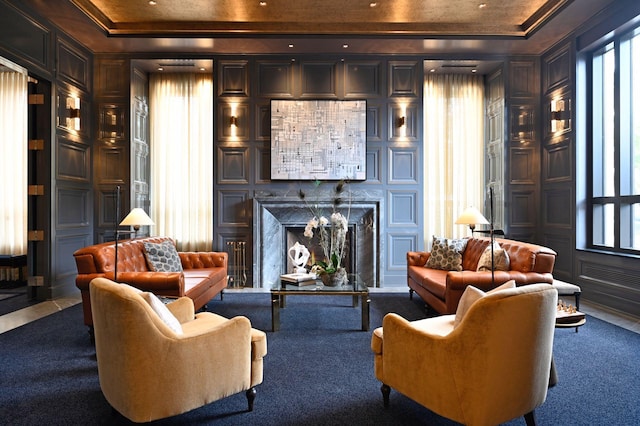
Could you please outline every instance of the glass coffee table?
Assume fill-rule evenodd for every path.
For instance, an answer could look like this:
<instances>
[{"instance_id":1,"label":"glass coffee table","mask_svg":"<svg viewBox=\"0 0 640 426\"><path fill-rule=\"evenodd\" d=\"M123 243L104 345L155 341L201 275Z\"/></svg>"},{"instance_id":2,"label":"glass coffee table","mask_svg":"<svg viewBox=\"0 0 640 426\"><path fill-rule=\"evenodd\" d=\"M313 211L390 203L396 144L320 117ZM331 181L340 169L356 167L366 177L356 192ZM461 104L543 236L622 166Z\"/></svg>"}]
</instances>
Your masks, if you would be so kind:
<instances>
[{"instance_id":1,"label":"glass coffee table","mask_svg":"<svg viewBox=\"0 0 640 426\"><path fill-rule=\"evenodd\" d=\"M274 285L271 290L272 326L272 331L278 331L280 326L280 309L286 306L286 296L304 295L307 296L313 295L324 296L351 296L353 307L357 307L360 298L362 324L361 331L369 331L369 309L370 303L368 287L364 283L357 274L348 274L348 283L341 286L332 287L323 285L321 280L317 279L314 285L294 285L290 283L279 282Z\"/></svg>"}]
</instances>

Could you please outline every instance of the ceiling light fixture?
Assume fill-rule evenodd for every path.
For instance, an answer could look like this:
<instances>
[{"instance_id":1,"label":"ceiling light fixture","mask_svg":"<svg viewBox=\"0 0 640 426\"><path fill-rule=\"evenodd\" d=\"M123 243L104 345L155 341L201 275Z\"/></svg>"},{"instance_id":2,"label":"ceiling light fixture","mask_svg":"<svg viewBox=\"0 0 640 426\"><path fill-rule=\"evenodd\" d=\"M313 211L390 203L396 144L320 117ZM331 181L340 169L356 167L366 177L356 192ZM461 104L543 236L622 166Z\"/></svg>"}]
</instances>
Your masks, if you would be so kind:
<instances>
[{"instance_id":1,"label":"ceiling light fixture","mask_svg":"<svg viewBox=\"0 0 640 426\"><path fill-rule=\"evenodd\" d=\"M158 3L154 0L149 0L148 3L149 5L153 6L157 4Z\"/></svg>"},{"instance_id":2,"label":"ceiling light fixture","mask_svg":"<svg viewBox=\"0 0 640 426\"><path fill-rule=\"evenodd\" d=\"M291 43L287 46L290 48L293 48L294 46L295 45Z\"/></svg>"},{"instance_id":3,"label":"ceiling light fixture","mask_svg":"<svg viewBox=\"0 0 640 426\"><path fill-rule=\"evenodd\" d=\"M345 43L345 44L342 45L343 48L346 49L350 46L349 45Z\"/></svg>"},{"instance_id":4,"label":"ceiling light fixture","mask_svg":"<svg viewBox=\"0 0 640 426\"><path fill-rule=\"evenodd\" d=\"M369 8L370 7L372 8L377 7L378 3L376 2L370 2L369 4Z\"/></svg>"},{"instance_id":5,"label":"ceiling light fixture","mask_svg":"<svg viewBox=\"0 0 640 426\"><path fill-rule=\"evenodd\" d=\"M487 7L487 4L485 3L480 3L478 6L479 9L483 9Z\"/></svg>"},{"instance_id":6,"label":"ceiling light fixture","mask_svg":"<svg viewBox=\"0 0 640 426\"><path fill-rule=\"evenodd\" d=\"M260 1L259 4L262 8L263 7L267 6L267 2L265 1Z\"/></svg>"}]
</instances>

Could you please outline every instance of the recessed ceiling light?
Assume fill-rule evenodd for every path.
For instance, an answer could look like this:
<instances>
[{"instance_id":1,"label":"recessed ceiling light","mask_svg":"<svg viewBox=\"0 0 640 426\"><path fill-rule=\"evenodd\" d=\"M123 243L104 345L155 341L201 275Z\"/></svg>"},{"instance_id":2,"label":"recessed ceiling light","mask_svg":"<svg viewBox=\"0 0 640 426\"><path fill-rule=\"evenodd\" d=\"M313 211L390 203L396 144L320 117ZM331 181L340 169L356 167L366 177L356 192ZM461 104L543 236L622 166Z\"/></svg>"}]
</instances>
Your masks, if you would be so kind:
<instances>
[{"instance_id":1,"label":"recessed ceiling light","mask_svg":"<svg viewBox=\"0 0 640 426\"><path fill-rule=\"evenodd\" d=\"M158 71L162 71L165 69L162 67L158 67L157 69Z\"/></svg>"},{"instance_id":2,"label":"recessed ceiling light","mask_svg":"<svg viewBox=\"0 0 640 426\"><path fill-rule=\"evenodd\" d=\"M206 68L204 67L200 67L200 71L206 71Z\"/></svg>"},{"instance_id":3,"label":"recessed ceiling light","mask_svg":"<svg viewBox=\"0 0 640 426\"><path fill-rule=\"evenodd\" d=\"M341 46L345 49L349 47L349 45L345 43L346 44L344 44Z\"/></svg>"},{"instance_id":4,"label":"recessed ceiling light","mask_svg":"<svg viewBox=\"0 0 640 426\"><path fill-rule=\"evenodd\" d=\"M293 48L294 46L293 42L292 44L291 42L288 46L289 48Z\"/></svg>"},{"instance_id":5,"label":"recessed ceiling light","mask_svg":"<svg viewBox=\"0 0 640 426\"><path fill-rule=\"evenodd\" d=\"M431 74L432 73L435 73L437 71L435 70L437 69L434 68L430 69Z\"/></svg>"},{"instance_id":6,"label":"recessed ceiling light","mask_svg":"<svg viewBox=\"0 0 640 426\"><path fill-rule=\"evenodd\" d=\"M263 7L267 6L267 2L265 1L261 1L260 0L259 5Z\"/></svg>"},{"instance_id":7,"label":"recessed ceiling light","mask_svg":"<svg viewBox=\"0 0 640 426\"><path fill-rule=\"evenodd\" d=\"M149 0L148 3L148 4L153 6L157 4L158 3L154 0Z\"/></svg>"},{"instance_id":8,"label":"recessed ceiling light","mask_svg":"<svg viewBox=\"0 0 640 426\"><path fill-rule=\"evenodd\" d=\"M372 8L377 7L378 3L376 2L370 2L369 4L369 8L370 7Z\"/></svg>"},{"instance_id":9,"label":"recessed ceiling light","mask_svg":"<svg viewBox=\"0 0 640 426\"><path fill-rule=\"evenodd\" d=\"M472 73L476 73L477 71L477 69L472 69L471 71Z\"/></svg>"},{"instance_id":10,"label":"recessed ceiling light","mask_svg":"<svg viewBox=\"0 0 640 426\"><path fill-rule=\"evenodd\" d=\"M485 3L480 3L478 6L478 8L483 9L487 7L487 4Z\"/></svg>"}]
</instances>

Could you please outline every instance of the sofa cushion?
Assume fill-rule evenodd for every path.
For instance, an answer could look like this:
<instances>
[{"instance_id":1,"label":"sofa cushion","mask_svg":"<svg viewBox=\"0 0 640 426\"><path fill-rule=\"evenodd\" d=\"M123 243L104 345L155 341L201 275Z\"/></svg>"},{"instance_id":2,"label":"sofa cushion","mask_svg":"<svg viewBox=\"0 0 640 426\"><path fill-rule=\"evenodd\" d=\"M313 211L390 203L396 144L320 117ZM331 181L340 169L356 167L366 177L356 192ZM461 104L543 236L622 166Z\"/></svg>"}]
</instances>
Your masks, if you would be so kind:
<instances>
[{"instance_id":1,"label":"sofa cushion","mask_svg":"<svg viewBox=\"0 0 640 426\"><path fill-rule=\"evenodd\" d=\"M496 242L493 243L493 262L494 270L508 271L510 268L510 260L506 251ZM492 267L492 254L491 247L487 246L480 258L478 262L477 271L491 271Z\"/></svg>"},{"instance_id":2,"label":"sofa cushion","mask_svg":"<svg viewBox=\"0 0 640 426\"><path fill-rule=\"evenodd\" d=\"M142 297L165 324L174 332L179 335L183 334L183 330L181 324L177 319L160 299L152 293L147 292L140 293Z\"/></svg>"},{"instance_id":3,"label":"sofa cushion","mask_svg":"<svg viewBox=\"0 0 640 426\"><path fill-rule=\"evenodd\" d=\"M425 267L434 269L456 271L462 271L462 256L467 244L468 239L451 239L434 236L430 255Z\"/></svg>"},{"instance_id":4,"label":"sofa cushion","mask_svg":"<svg viewBox=\"0 0 640 426\"><path fill-rule=\"evenodd\" d=\"M489 294L502 290L516 287L515 280L510 280L486 293L481 290L473 286L468 286L461 297L456 311L454 323L454 328L458 326L470 308L476 301Z\"/></svg>"},{"instance_id":5,"label":"sofa cushion","mask_svg":"<svg viewBox=\"0 0 640 426\"><path fill-rule=\"evenodd\" d=\"M177 250L171 241L167 240L159 243L144 242L145 254L148 264L150 270L156 272L182 272L183 270Z\"/></svg>"}]
</instances>

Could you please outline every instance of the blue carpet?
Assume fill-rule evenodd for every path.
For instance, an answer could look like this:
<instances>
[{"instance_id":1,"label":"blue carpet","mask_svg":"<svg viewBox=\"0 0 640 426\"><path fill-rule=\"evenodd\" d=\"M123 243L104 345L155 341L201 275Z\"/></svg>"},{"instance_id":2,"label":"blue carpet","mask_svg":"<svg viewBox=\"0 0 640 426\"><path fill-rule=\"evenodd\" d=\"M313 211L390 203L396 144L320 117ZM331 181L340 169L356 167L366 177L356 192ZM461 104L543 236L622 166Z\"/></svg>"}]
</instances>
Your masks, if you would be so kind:
<instances>
[{"instance_id":1,"label":"blue carpet","mask_svg":"<svg viewBox=\"0 0 640 426\"><path fill-rule=\"evenodd\" d=\"M390 408L383 409L380 386L373 374L373 358L370 348L371 332L360 332L360 309L351 307L351 299L346 297L296 297L288 299L286 308L281 311L281 331L271 332L269 294L227 293L222 301L216 299L209 303L209 310L229 317L241 314L247 316L255 327L267 331L268 353L264 361L265 382L259 386L253 413L246 412L246 398L242 392L180 416L155 422L159 425L208 424L225 425L455 425L392 390ZM102 396L98 382L94 348L90 344L79 305L0 335L0 423L10 425L74 425L129 424L126 420L115 414ZM559 384L550 390L545 404L536 410L538 425L640 425L640 336L590 317L578 334L572 329L558 329L555 334L554 355L559 376ZM376 294L371 295L371 329L379 326L386 312L396 312L410 319L424 318L425 314L420 300L409 301L407 294ZM511 421L507 425L525 425L522 418Z\"/></svg>"}]
</instances>

